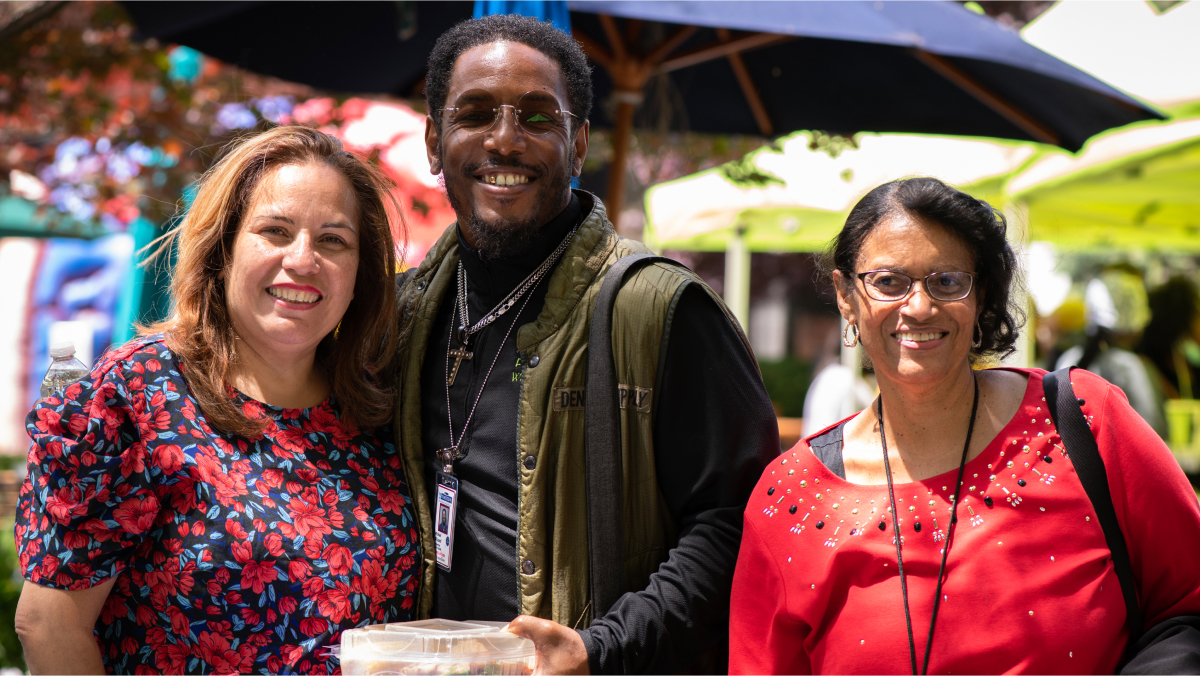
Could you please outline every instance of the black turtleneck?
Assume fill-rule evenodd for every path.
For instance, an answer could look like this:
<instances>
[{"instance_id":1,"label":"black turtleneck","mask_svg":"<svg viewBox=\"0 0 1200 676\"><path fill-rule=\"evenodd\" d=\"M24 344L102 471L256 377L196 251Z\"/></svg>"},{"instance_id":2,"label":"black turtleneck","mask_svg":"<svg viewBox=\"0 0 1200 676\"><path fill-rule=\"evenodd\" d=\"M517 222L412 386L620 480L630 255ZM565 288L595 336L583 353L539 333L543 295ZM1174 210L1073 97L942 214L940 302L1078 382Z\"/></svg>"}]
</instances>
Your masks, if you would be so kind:
<instances>
[{"instance_id":1,"label":"black turtleneck","mask_svg":"<svg viewBox=\"0 0 1200 676\"><path fill-rule=\"evenodd\" d=\"M750 493L767 463L780 452L775 416L754 360L721 308L698 285L689 285L682 293L668 322L655 400L654 437L656 471L663 499L679 528L679 540L646 589L623 595L608 613L580 632L587 649L592 673L722 673L727 667L729 594L741 536L742 514ZM475 356L462 366L449 396L458 433L494 357L499 356L466 437L467 457L456 463L460 499L452 573L436 572L432 615L449 619L509 621L519 613L520 588L516 542L519 456L517 429L521 369L517 365L515 332L540 314L546 291L545 279L532 291L528 304L518 316L519 304L476 336L471 346ZM468 276L470 318L476 322L542 263L584 217L579 198L574 196L565 211L546 225L525 253L502 260L483 258L459 237L461 257ZM422 422L427 490L434 501L435 449L448 446L445 373L456 284L451 284L434 324L422 370ZM501 349L500 343L510 326L514 330Z\"/></svg>"},{"instance_id":2,"label":"black turtleneck","mask_svg":"<svg viewBox=\"0 0 1200 676\"><path fill-rule=\"evenodd\" d=\"M478 395L479 401L461 450L467 455L454 464L460 486L452 572L437 571L434 593L434 616L460 620L511 621L519 612L519 575L516 551L518 476L517 416L521 385L515 335L521 326L536 319L543 305L547 286L545 277L520 302L469 340L473 358L463 362L449 393L456 439ZM485 316L552 254L583 216L580 201L573 193L567 208L543 227L523 253L504 258L491 258L472 248L458 231L460 258L467 275L469 318L473 325ZM427 456L424 470L432 501L437 466L431 450L450 446L446 407L446 356L450 339L451 318L459 288L453 283L434 323L422 371L422 433ZM479 391L494 359L496 364L481 397Z\"/></svg>"}]
</instances>

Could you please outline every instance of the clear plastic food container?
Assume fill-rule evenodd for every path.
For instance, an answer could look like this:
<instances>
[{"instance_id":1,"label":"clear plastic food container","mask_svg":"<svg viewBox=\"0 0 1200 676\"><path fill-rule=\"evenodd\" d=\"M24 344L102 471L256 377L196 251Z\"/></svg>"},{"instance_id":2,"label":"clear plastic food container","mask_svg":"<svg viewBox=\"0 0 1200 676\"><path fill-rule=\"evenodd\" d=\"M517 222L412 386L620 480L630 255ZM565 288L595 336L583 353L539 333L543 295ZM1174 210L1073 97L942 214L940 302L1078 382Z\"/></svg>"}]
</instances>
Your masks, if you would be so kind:
<instances>
[{"instance_id":1,"label":"clear plastic food container","mask_svg":"<svg viewBox=\"0 0 1200 676\"><path fill-rule=\"evenodd\" d=\"M330 653L339 657L344 676L391 676L463 674L531 675L534 664L535 648L533 642L502 630L507 622L462 622L439 619L417 621L370 626L343 631L340 648L332 648Z\"/></svg>"}]
</instances>

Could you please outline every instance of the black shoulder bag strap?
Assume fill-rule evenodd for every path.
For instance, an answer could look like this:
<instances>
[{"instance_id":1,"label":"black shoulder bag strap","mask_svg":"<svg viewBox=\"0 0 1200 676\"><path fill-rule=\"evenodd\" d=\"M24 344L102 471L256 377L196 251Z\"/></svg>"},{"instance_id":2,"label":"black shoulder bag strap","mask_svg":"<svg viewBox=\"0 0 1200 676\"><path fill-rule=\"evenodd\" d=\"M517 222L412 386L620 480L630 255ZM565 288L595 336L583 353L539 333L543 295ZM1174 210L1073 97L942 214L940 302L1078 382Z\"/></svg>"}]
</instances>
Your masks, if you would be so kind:
<instances>
[{"instance_id":1,"label":"black shoulder bag strap","mask_svg":"<svg viewBox=\"0 0 1200 676\"><path fill-rule=\"evenodd\" d=\"M1048 409L1079 478L1096 512L1113 560L1114 570L1118 578L1126 605L1130 634L1128 646L1133 647L1139 640L1143 631L1143 622L1127 545L1117 520L1108 483L1106 470L1094 436L1081 409L1084 400L1076 398L1070 379L1070 366L1044 375L1043 388Z\"/></svg>"},{"instance_id":2,"label":"black shoulder bag strap","mask_svg":"<svg viewBox=\"0 0 1200 676\"><path fill-rule=\"evenodd\" d=\"M589 330L587 374L585 398L585 458L590 590L594 618L603 616L624 592L622 445L619 411L618 386L612 352L612 314L617 294L628 276L643 265L654 263L666 263L682 267L676 260L649 254L637 254L621 258L608 269L595 303Z\"/></svg>"}]
</instances>

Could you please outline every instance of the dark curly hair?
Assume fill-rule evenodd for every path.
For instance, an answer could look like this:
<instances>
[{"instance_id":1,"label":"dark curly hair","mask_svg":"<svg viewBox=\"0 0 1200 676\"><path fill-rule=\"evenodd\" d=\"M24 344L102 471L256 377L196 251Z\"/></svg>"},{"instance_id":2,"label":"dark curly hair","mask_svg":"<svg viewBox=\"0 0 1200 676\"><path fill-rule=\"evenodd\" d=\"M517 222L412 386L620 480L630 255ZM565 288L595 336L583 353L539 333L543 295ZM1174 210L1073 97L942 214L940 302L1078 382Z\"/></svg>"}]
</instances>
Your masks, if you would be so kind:
<instances>
[{"instance_id":1,"label":"dark curly hair","mask_svg":"<svg viewBox=\"0 0 1200 676\"><path fill-rule=\"evenodd\" d=\"M888 182L873 189L856 204L843 227L823 256L822 269L829 276L837 269L848 280L855 279L857 259L867 236L887 216L900 212L944 226L966 245L974 257L976 286L981 302L979 325L982 332L981 345L970 352L973 363L984 357L1004 357L1014 352L1019 328L1024 324L1025 314L1014 298L1013 288L1020 284L1016 255L1006 239L1006 218L989 204L933 178L917 177Z\"/></svg>"},{"instance_id":2,"label":"dark curly hair","mask_svg":"<svg viewBox=\"0 0 1200 676\"><path fill-rule=\"evenodd\" d=\"M546 55L559 66L566 87L570 112L577 116L576 125L589 117L593 102L591 70L586 56L577 42L569 35L550 24L531 17L512 14L508 15L493 15L461 22L439 37L429 57L425 88L427 109L441 134L441 117L433 112L445 107L450 78L458 58L467 51L477 46L503 41L522 43Z\"/></svg>"}]
</instances>

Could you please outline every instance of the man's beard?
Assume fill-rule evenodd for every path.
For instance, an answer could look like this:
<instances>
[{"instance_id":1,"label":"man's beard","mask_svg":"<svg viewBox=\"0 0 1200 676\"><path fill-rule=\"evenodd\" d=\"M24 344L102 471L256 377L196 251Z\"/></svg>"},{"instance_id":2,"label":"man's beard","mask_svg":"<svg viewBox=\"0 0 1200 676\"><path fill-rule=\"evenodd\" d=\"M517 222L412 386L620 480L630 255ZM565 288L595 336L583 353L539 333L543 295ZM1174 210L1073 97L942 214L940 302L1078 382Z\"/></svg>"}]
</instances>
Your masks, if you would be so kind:
<instances>
[{"instance_id":1,"label":"man's beard","mask_svg":"<svg viewBox=\"0 0 1200 676\"><path fill-rule=\"evenodd\" d=\"M570 188L571 176L565 173L561 176L546 176L535 168L510 159L494 158L485 163L464 166L455 181L446 180L446 193L458 220L458 225L473 236L476 249L486 258L506 258L526 251L539 234L541 227L560 213L562 197ZM474 174L482 168L521 168L535 173L537 187L534 200L538 207L528 219L520 220L503 219L489 220L484 218L466 196L461 197L457 194L455 183L463 187L476 180ZM574 147L569 150L568 166L574 166Z\"/></svg>"}]
</instances>

